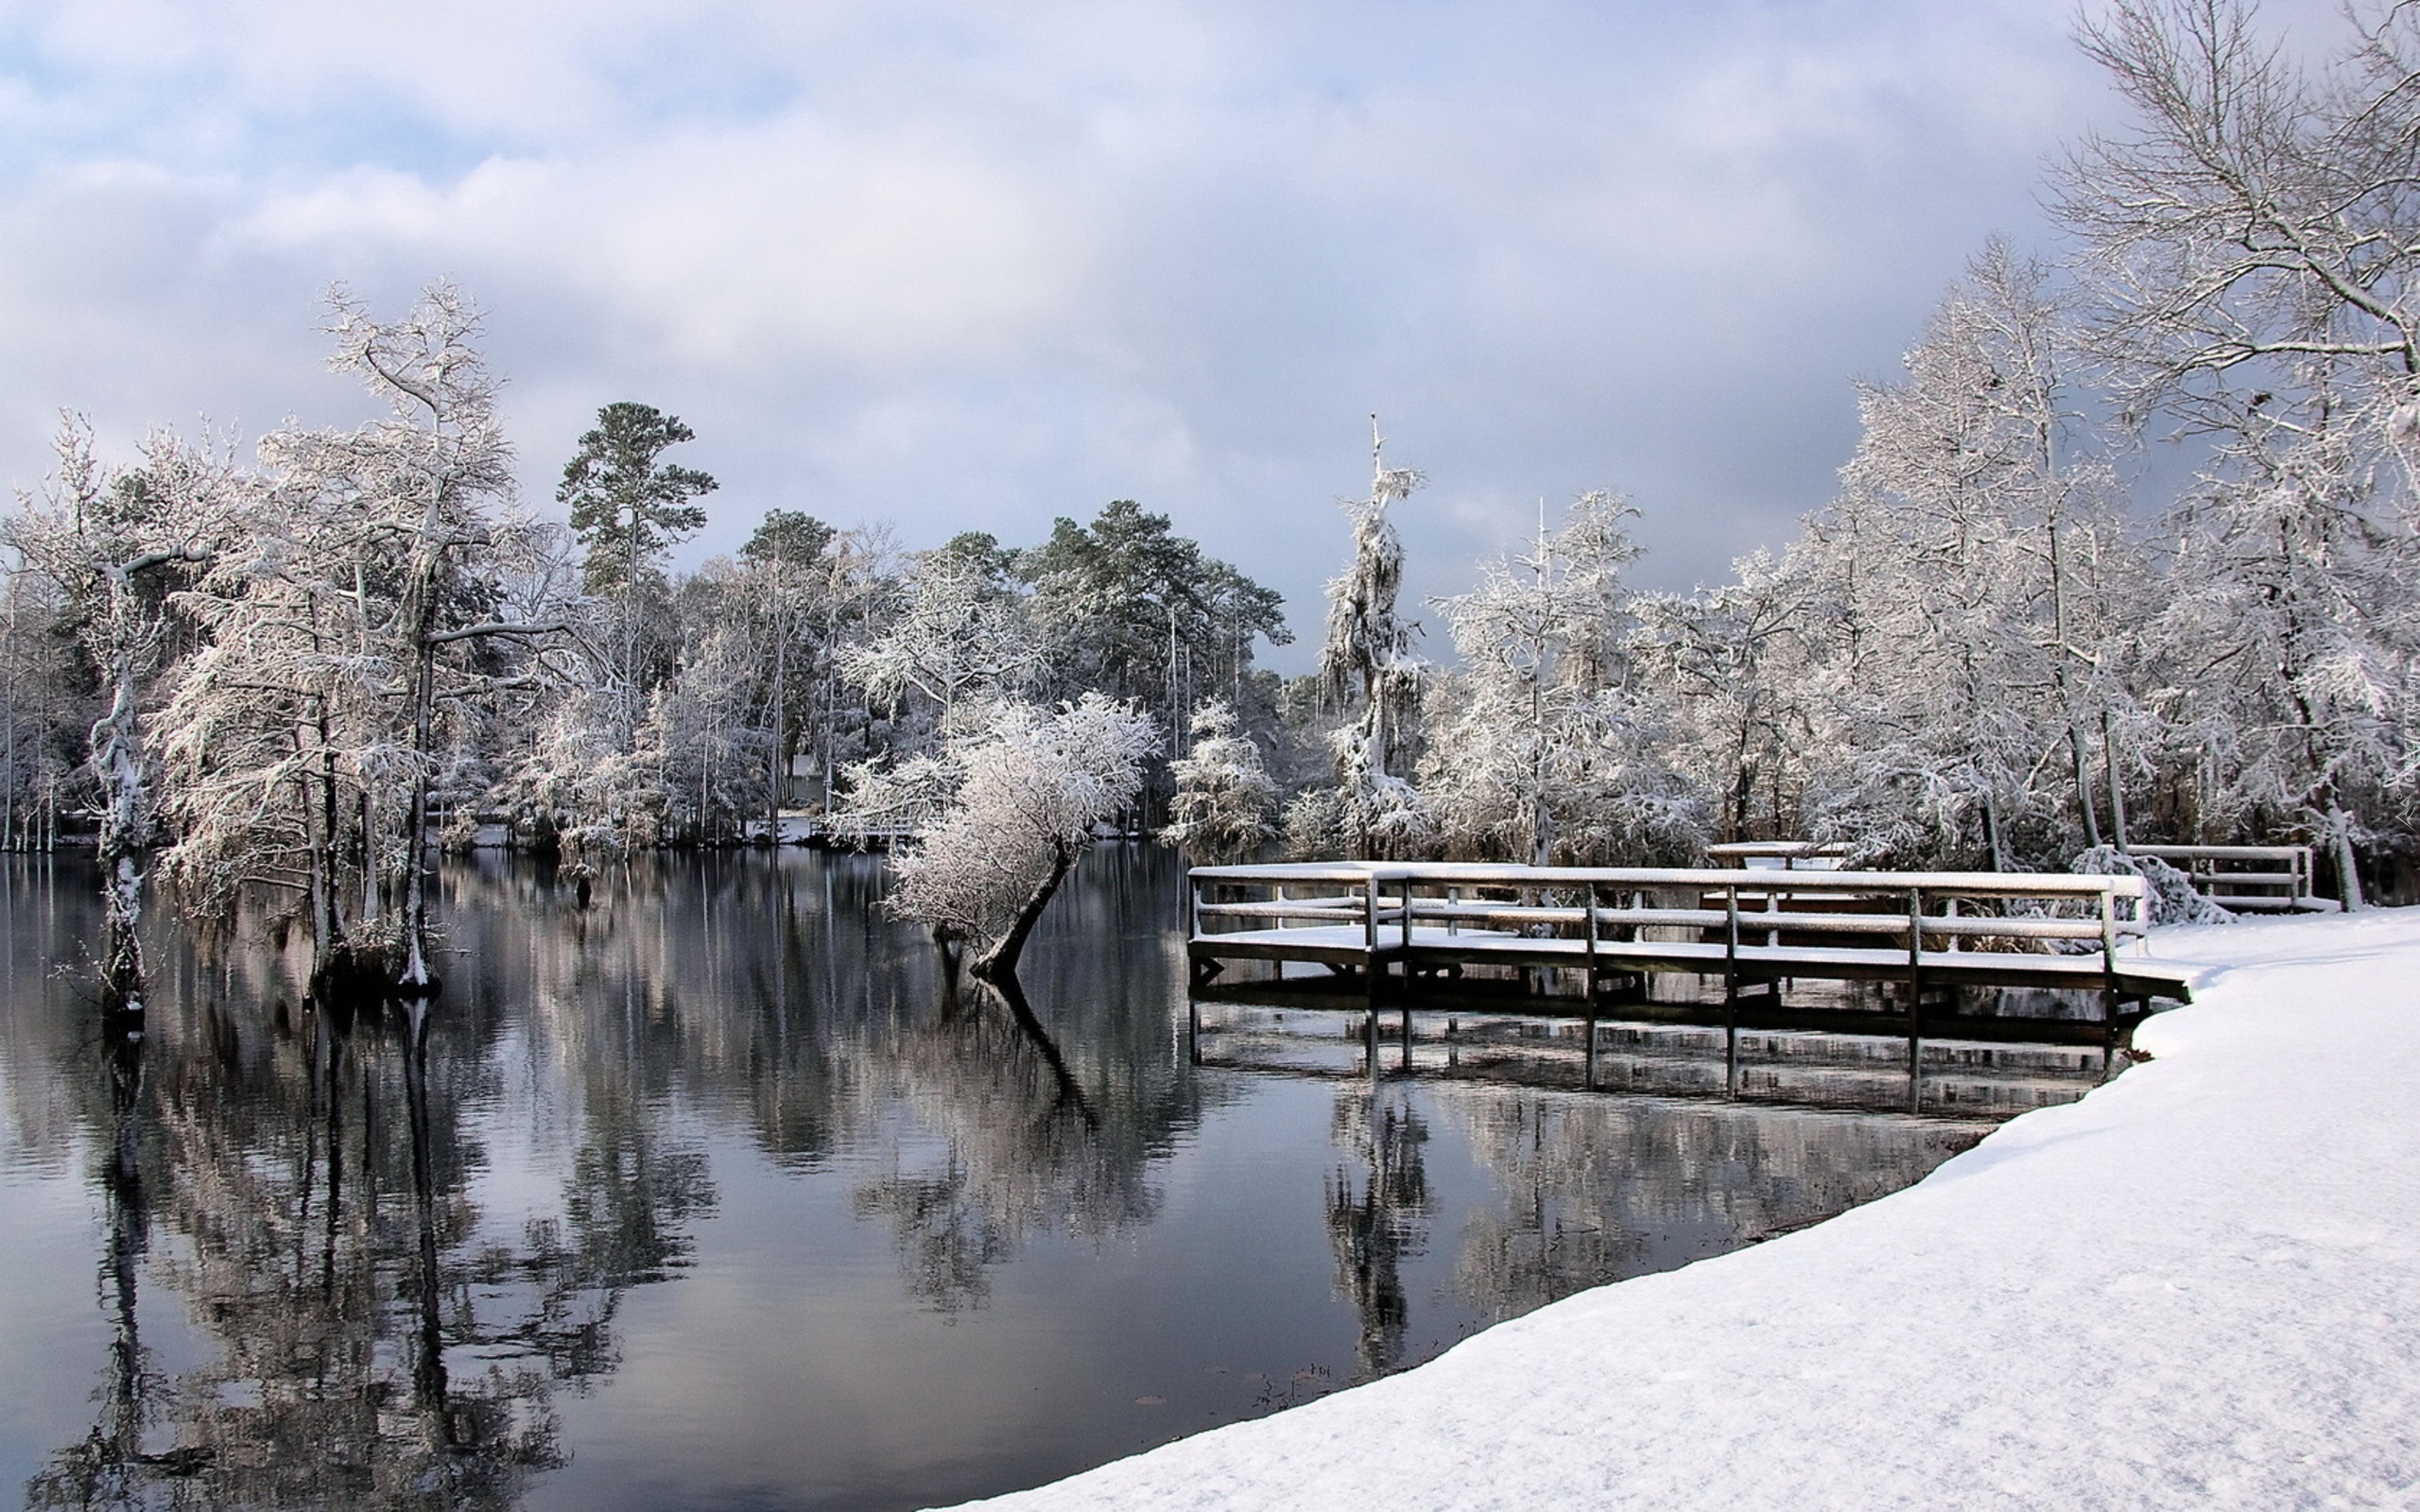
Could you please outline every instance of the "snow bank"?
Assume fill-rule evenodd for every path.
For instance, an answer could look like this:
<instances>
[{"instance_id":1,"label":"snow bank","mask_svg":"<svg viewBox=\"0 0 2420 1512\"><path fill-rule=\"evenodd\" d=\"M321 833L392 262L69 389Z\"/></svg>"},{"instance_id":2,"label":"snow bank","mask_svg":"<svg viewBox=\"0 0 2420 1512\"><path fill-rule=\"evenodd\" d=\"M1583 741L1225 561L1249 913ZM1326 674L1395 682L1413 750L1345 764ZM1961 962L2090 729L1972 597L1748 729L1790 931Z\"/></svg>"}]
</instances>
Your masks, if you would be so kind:
<instances>
[{"instance_id":1,"label":"snow bank","mask_svg":"<svg viewBox=\"0 0 2420 1512\"><path fill-rule=\"evenodd\" d=\"M2079 1103L2022 1116L1915 1187L1805 1231L1675 1272L1603 1287L1489 1331L1420 1369L984 1504L999 1508L1454 1507L2273 1507L2420 1503L2420 909L2160 932L2152 954L2201 967L2198 1003L2145 1024L2137 1043L2155 1057Z\"/></svg>"}]
</instances>

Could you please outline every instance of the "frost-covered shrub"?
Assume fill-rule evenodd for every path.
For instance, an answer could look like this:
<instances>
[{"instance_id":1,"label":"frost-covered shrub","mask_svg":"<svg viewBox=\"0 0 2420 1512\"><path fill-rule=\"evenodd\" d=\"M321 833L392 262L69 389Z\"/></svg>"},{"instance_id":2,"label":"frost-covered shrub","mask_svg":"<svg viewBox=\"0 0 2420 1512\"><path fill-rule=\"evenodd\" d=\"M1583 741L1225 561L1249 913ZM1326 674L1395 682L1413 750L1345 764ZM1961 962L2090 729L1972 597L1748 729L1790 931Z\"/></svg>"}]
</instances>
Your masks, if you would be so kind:
<instances>
[{"instance_id":1,"label":"frost-covered shrub","mask_svg":"<svg viewBox=\"0 0 2420 1512\"><path fill-rule=\"evenodd\" d=\"M1283 847L1288 858L1297 861L1331 859L1342 856L1348 848L1344 833L1340 795L1334 788L1312 788L1298 795L1286 805L1283 816Z\"/></svg>"},{"instance_id":2,"label":"frost-covered shrub","mask_svg":"<svg viewBox=\"0 0 2420 1512\"><path fill-rule=\"evenodd\" d=\"M2187 875L2160 858L2134 855L2106 845L2088 850L2075 858L2070 870L2081 875L2131 875L2142 878L2147 885L2150 922L2154 926L2176 924L2211 924L2235 922L2236 916L2195 889Z\"/></svg>"}]
</instances>

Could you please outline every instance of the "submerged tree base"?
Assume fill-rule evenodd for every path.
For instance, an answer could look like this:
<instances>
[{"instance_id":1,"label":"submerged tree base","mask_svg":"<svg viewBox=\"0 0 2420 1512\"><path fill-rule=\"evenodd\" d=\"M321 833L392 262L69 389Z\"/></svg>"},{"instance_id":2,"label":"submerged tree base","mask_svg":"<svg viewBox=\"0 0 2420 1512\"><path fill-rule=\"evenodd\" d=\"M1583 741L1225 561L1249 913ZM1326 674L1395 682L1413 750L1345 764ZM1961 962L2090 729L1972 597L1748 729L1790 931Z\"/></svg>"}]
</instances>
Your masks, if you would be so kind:
<instances>
[{"instance_id":1,"label":"submerged tree base","mask_svg":"<svg viewBox=\"0 0 2420 1512\"><path fill-rule=\"evenodd\" d=\"M320 1003L356 1007L390 1001L416 1002L436 998L441 991L441 980L433 975L422 982L399 981L401 962L391 952L374 949L355 950L346 945L315 964L308 979L308 993Z\"/></svg>"}]
</instances>

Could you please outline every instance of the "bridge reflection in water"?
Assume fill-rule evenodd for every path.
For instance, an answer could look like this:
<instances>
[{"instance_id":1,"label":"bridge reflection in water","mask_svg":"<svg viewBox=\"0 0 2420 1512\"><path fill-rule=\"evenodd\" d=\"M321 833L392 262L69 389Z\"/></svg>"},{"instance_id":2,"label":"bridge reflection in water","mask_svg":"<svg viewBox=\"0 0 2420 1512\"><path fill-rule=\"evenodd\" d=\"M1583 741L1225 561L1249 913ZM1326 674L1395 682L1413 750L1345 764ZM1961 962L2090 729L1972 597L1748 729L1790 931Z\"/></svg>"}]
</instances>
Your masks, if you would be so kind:
<instances>
[{"instance_id":1,"label":"bridge reflection in water","mask_svg":"<svg viewBox=\"0 0 2420 1512\"><path fill-rule=\"evenodd\" d=\"M1308 1057L1287 1040L1335 1040L1334 1015L1357 1003L1362 1074L1384 1073L1381 1040L1392 1040L1394 1073L1458 1075L1516 1066L1584 1088L1772 1097L1824 1106L2014 1108L2065 1099L2110 1071L2134 1026L2159 1001L2190 997L2183 972L2143 956L2148 900L2137 877L1331 863L1195 868L1187 898L1194 1053L1214 1062L1333 1067L1334 1057Z\"/></svg>"}]
</instances>

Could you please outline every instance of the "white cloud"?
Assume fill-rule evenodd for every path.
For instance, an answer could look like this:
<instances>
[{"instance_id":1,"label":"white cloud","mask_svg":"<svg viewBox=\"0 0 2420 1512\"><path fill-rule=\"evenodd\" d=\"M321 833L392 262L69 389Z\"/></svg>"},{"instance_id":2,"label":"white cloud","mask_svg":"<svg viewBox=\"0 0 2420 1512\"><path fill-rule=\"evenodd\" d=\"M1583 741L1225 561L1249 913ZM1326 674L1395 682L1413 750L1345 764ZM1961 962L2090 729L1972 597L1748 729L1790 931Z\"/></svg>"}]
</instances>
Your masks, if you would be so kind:
<instances>
[{"instance_id":1,"label":"white cloud","mask_svg":"<svg viewBox=\"0 0 2420 1512\"><path fill-rule=\"evenodd\" d=\"M724 477L709 545L731 546L769 505L897 520L912 543L970 527L1031 540L1052 516L1134 495L1288 594L1305 627L1343 538L1326 502L1362 482L1365 413L1383 410L1398 454L1437 480L1408 515L1418 593L1459 589L1472 555L1527 530L1536 498L1617 485L1637 498L1663 580L1703 577L1823 500L1852 435L1847 376L1884 369L1984 233L2045 236L2032 198L2039 158L2104 102L2056 3L1402 6L426 4L404 9L82 0L0 11L0 475L32 482L56 406L88 407L112 435L205 411L263 426L291 409L327 418L351 401L319 368L312 301L335 279L389 306L442 272L484 300L532 491L542 491L596 404L632 396L681 411L700 433L691 459Z\"/></svg>"}]
</instances>

